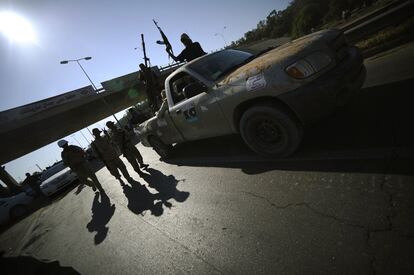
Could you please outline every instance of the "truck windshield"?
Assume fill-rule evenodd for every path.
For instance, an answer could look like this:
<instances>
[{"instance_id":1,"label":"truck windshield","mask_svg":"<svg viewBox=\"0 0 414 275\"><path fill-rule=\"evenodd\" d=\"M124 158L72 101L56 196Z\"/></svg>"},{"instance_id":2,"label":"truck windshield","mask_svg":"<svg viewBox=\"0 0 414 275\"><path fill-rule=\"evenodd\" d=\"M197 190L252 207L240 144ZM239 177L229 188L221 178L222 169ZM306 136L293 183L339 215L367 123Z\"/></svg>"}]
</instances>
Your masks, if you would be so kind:
<instances>
[{"instance_id":1,"label":"truck windshield","mask_svg":"<svg viewBox=\"0 0 414 275\"><path fill-rule=\"evenodd\" d=\"M190 68L207 79L211 81L215 81L227 73L237 68L251 60L254 56L249 53L237 50L225 50L210 55L196 61L189 65Z\"/></svg>"}]
</instances>

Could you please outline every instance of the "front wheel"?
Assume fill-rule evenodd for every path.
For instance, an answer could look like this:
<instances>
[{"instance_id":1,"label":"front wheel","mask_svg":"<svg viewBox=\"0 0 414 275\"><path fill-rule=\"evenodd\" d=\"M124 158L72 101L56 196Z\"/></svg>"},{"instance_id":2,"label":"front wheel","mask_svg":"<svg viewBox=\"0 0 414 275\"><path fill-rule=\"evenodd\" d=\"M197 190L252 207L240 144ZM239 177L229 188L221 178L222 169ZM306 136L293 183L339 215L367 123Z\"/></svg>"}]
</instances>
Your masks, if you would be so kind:
<instances>
[{"instance_id":1,"label":"front wheel","mask_svg":"<svg viewBox=\"0 0 414 275\"><path fill-rule=\"evenodd\" d=\"M172 145L168 145L162 142L158 137L153 136L151 137L150 137L148 141L153 148L162 159L167 159L172 156L173 149Z\"/></svg>"},{"instance_id":2,"label":"front wheel","mask_svg":"<svg viewBox=\"0 0 414 275\"><path fill-rule=\"evenodd\" d=\"M247 110L242 116L239 124L241 136L247 145L254 151L261 155L269 157L285 157L293 154L298 147L301 141L303 131L302 126L294 115L287 111L282 110L272 105L256 105Z\"/></svg>"}]
</instances>

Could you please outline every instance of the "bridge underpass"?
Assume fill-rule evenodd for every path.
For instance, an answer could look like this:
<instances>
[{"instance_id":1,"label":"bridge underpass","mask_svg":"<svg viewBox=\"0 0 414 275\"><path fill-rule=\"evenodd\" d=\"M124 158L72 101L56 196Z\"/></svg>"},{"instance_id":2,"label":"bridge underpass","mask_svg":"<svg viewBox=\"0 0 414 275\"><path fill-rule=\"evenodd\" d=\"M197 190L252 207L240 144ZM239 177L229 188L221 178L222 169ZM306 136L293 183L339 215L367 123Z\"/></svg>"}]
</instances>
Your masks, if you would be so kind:
<instances>
[{"instance_id":1,"label":"bridge underpass","mask_svg":"<svg viewBox=\"0 0 414 275\"><path fill-rule=\"evenodd\" d=\"M101 83L104 89L103 91L97 92L90 86L84 87L74 91L8 110L0 112L0 164L2 165L47 145L84 128L109 116L125 109L145 99L146 96L144 84L139 81L138 72L134 72ZM175 64L164 68L152 67L159 75L159 81L162 83L168 75L182 64Z\"/></svg>"},{"instance_id":2,"label":"bridge underpass","mask_svg":"<svg viewBox=\"0 0 414 275\"><path fill-rule=\"evenodd\" d=\"M72 102L46 110L33 117L20 121L14 121L8 125L3 125L1 131L1 148L0 163L3 164L13 160L82 129L102 119L127 108L145 98L141 93L131 97L126 90L121 92L104 92L89 96L80 100Z\"/></svg>"}]
</instances>

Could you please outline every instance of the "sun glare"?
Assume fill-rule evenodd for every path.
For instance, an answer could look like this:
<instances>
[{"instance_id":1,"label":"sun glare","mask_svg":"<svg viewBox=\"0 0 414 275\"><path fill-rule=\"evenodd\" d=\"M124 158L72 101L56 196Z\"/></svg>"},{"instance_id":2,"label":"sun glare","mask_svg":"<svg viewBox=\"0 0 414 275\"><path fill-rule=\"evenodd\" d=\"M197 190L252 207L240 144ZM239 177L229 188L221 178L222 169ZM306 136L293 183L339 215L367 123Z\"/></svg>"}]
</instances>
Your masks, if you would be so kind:
<instances>
[{"instance_id":1,"label":"sun glare","mask_svg":"<svg viewBox=\"0 0 414 275\"><path fill-rule=\"evenodd\" d=\"M28 42L35 43L36 39L34 31L29 21L17 14L12 12L0 12L0 32L10 40L18 42Z\"/></svg>"}]
</instances>

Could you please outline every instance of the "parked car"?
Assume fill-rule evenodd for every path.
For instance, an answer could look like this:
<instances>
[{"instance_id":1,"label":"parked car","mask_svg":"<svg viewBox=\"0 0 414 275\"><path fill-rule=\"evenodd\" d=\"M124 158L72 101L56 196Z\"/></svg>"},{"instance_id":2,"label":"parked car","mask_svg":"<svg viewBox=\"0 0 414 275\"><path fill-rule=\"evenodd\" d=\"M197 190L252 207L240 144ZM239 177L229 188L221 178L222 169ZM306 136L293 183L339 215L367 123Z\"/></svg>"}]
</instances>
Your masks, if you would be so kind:
<instances>
[{"instance_id":1,"label":"parked car","mask_svg":"<svg viewBox=\"0 0 414 275\"><path fill-rule=\"evenodd\" d=\"M46 196L50 196L54 194L58 191L72 183L78 179L75 173L71 171L71 169L63 164L63 162L59 162L42 173L41 179L40 189Z\"/></svg>"},{"instance_id":2,"label":"parked car","mask_svg":"<svg viewBox=\"0 0 414 275\"><path fill-rule=\"evenodd\" d=\"M24 216L28 212L28 208L30 204L34 199L34 197L29 195L24 192L21 192L12 196L0 198L0 224L7 223L9 220L18 218Z\"/></svg>"},{"instance_id":3,"label":"parked car","mask_svg":"<svg viewBox=\"0 0 414 275\"><path fill-rule=\"evenodd\" d=\"M272 157L284 157L293 154L301 142L305 125L314 122L331 113L348 102L360 89L364 82L366 74L362 56L357 48L347 44L344 34L337 30L324 30L300 38L276 48L256 54L230 49L217 52L196 59L179 68L166 79L165 86L168 107L160 118L154 117L137 126L143 145L151 147L163 158L171 156L173 144L194 140L239 133L250 148L259 154Z\"/></svg>"}]
</instances>

